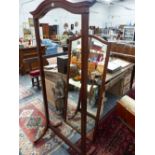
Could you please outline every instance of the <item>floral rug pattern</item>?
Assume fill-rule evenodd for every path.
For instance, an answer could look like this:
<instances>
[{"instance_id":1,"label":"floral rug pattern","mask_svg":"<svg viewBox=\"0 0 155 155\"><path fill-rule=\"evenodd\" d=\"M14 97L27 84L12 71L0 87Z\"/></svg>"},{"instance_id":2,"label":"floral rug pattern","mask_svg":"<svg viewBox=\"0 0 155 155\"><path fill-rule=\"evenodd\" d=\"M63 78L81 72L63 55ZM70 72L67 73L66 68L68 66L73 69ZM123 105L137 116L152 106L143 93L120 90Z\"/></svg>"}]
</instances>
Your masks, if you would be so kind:
<instances>
[{"instance_id":1,"label":"floral rug pattern","mask_svg":"<svg viewBox=\"0 0 155 155\"><path fill-rule=\"evenodd\" d=\"M39 137L42 132L44 128L46 120L44 115L44 111L42 101L38 99L39 100L34 100L30 101L27 103L20 105L19 119L20 131L19 130L20 136L19 134L20 142L20 147L19 145L21 155L46 155L51 154L59 150L60 147L63 147L67 149L67 148L64 142L59 138L49 129L48 131L40 142L36 145L32 143ZM58 130L60 130L62 134L69 138L69 139L74 138L75 134L76 135L80 135L73 129L65 123L63 121L63 123L59 128L58 126ZM62 120L61 116L57 115L56 114L56 109L50 105L49 108L49 112L51 124L54 122ZM80 128L79 120L78 115L73 120L75 127ZM94 123L90 120L88 120L89 124ZM81 137L79 136L78 137L77 141ZM75 110L74 108L70 108L70 109Z\"/></svg>"},{"instance_id":2,"label":"floral rug pattern","mask_svg":"<svg viewBox=\"0 0 155 155\"><path fill-rule=\"evenodd\" d=\"M93 130L88 133L87 136L87 141L86 146L87 150L87 154L92 155L135 155L135 137L134 132L129 129L118 117L115 112L113 112L105 119L101 120L98 131L96 136L96 140L93 144L90 140L92 136L93 132ZM75 153L70 147L69 151L71 155L77 155L77 153ZM80 139L77 143L77 146L81 147L80 146Z\"/></svg>"},{"instance_id":3,"label":"floral rug pattern","mask_svg":"<svg viewBox=\"0 0 155 155\"><path fill-rule=\"evenodd\" d=\"M27 89L21 85L19 85L19 100L21 100L32 95L33 94L31 90Z\"/></svg>"}]
</instances>

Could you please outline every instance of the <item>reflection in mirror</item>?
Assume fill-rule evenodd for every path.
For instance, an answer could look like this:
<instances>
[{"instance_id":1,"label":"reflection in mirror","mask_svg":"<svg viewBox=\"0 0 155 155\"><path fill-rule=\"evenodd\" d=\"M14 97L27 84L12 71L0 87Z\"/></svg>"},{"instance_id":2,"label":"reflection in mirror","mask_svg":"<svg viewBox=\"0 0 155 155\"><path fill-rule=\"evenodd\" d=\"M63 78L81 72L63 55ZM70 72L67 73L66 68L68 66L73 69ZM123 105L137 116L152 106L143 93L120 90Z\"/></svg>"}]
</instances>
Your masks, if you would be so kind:
<instances>
[{"instance_id":1,"label":"reflection in mirror","mask_svg":"<svg viewBox=\"0 0 155 155\"><path fill-rule=\"evenodd\" d=\"M46 47L46 54L49 55L54 52L59 53L57 48L62 48L63 53L65 48L68 53L68 57L64 56L60 56L54 59L55 60L48 59L51 69L50 67L46 70L45 77L47 96L48 102L52 107L57 115L56 117L61 120L65 119L65 113L63 113L65 110L65 101L67 101L67 123L75 129L80 132L81 130L81 82L82 56L82 52L89 52L88 61L87 97L87 113L88 111L87 120L87 131L91 130L95 124L95 118L97 114L97 110L98 102L102 80L103 71L105 61L107 46L96 39L89 36L89 51L81 51L81 39L82 38L78 37L70 43L71 48L72 49L68 50L68 41L71 37L75 37L75 32L71 33L69 29L73 23L80 22L81 20L80 15L75 15L75 22L71 23L69 17L74 15L68 12L61 9L63 15L67 15L66 20L60 21L59 20L58 14L56 14L53 24L58 24L58 29L54 33L50 28L51 23L49 23L50 19L54 20L53 19L50 13L46 14L44 18L40 19L40 25L42 33L42 42ZM79 26L75 26L73 30L74 30L78 27L80 33L81 28ZM68 61L68 71L67 68L67 63ZM56 8L53 12L55 12Z\"/></svg>"},{"instance_id":2,"label":"reflection in mirror","mask_svg":"<svg viewBox=\"0 0 155 155\"><path fill-rule=\"evenodd\" d=\"M102 87L102 83L104 68L106 55L107 49L107 45L102 43L96 39L94 38L89 37L89 49L88 66L88 70L87 95L87 111L90 117L94 119L91 119L92 123L87 124L87 131L91 130L94 127L95 123L95 118L97 115L97 109L99 104L99 100L100 88ZM102 116L103 112L104 105L102 102L101 113L100 113ZM100 94L103 95L104 97L104 94Z\"/></svg>"},{"instance_id":3,"label":"reflection in mirror","mask_svg":"<svg viewBox=\"0 0 155 155\"><path fill-rule=\"evenodd\" d=\"M46 56L48 56L48 59L49 65L44 67L45 69L45 80L46 86L47 98L49 105L53 110L54 108L54 113L57 114L57 118L62 120L64 115L63 111L64 111L65 98L66 94L65 94L67 86L67 69L68 55L64 55L56 57L50 57L54 54L64 53L62 52L68 53L68 42L69 38L73 36L77 33L80 33L81 27L80 25L75 27L72 31L71 28L71 24L77 23L75 22L81 23L81 17L82 16L73 14L63 9L59 8L53 10L48 12L43 18L39 19L40 32L41 42L46 48L45 49ZM74 80L79 79L78 75L80 76L80 72L76 77L73 77ZM71 65L75 65L74 62L74 53L73 55L73 60L72 58L73 64ZM72 99L76 97L76 95L72 95ZM73 47L73 48L77 47L76 43ZM75 67L72 68L75 69ZM74 91L73 94L75 94ZM71 77L72 79L72 74Z\"/></svg>"},{"instance_id":4,"label":"reflection in mirror","mask_svg":"<svg viewBox=\"0 0 155 155\"><path fill-rule=\"evenodd\" d=\"M68 50L68 41L70 37L80 34L81 28L81 16L79 15L73 14L61 8L57 8L53 10L48 12L44 17L39 20L40 32L41 43L46 47L46 52L45 50L46 55L50 55L60 53L69 51ZM74 26L74 25L77 21L79 24L79 25L75 27ZM50 64L52 63L49 58L48 61ZM73 26L74 28L73 30Z\"/></svg>"},{"instance_id":5,"label":"reflection in mirror","mask_svg":"<svg viewBox=\"0 0 155 155\"><path fill-rule=\"evenodd\" d=\"M45 79L47 96L49 107L54 110L54 118L64 121L65 117L65 112L67 109L67 122L77 130L80 131L81 129L81 113L79 112L76 113L78 104L79 105L80 102L81 78L81 39L76 40L72 42L70 56L68 49L68 40L72 37L76 36L80 34L81 28L81 16L73 14L63 9L54 9L46 14L43 18L39 20L40 26L41 39L42 43L46 46L46 55L51 55L56 53L60 53L58 48L62 48L61 52L67 52L68 56L60 56L53 58L48 58L49 66L45 68ZM65 103L67 99L67 108L65 111ZM69 71L67 65L67 64L69 61ZM75 23L74 29L71 29ZM50 116L53 120L53 116ZM69 79L67 79L67 74L68 76Z\"/></svg>"},{"instance_id":6,"label":"reflection in mirror","mask_svg":"<svg viewBox=\"0 0 155 155\"><path fill-rule=\"evenodd\" d=\"M90 52L89 51L88 66L88 73L87 94L87 110L91 115L96 116L97 114L97 110L98 102L100 91L100 87L102 87L102 80L104 69L106 55L107 49L107 45L102 43L94 38L89 38ZM101 115L103 112L103 106L101 109ZM102 95L104 95L103 93Z\"/></svg>"},{"instance_id":7,"label":"reflection in mirror","mask_svg":"<svg viewBox=\"0 0 155 155\"><path fill-rule=\"evenodd\" d=\"M80 131L81 127L81 114L78 110L80 109L80 100L81 82L81 38L76 40L75 40L71 42L71 46L70 57L69 64L68 85L69 83L68 92L68 96L67 113L67 122L74 128L79 131Z\"/></svg>"},{"instance_id":8,"label":"reflection in mirror","mask_svg":"<svg viewBox=\"0 0 155 155\"><path fill-rule=\"evenodd\" d=\"M89 54L87 62L88 60L88 65L87 94L87 113L88 111L87 120L87 131L91 130L94 127L95 123L95 118L97 114L97 106L98 106L100 90L102 82L102 78L104 69L105 60L107 49L107 45L102 43L97 40L93 38L89 38L89 49L90 47ZM77 39L79 40L72 41L71 46L70 66L69 77L69 86L70 88L68 92L68 103L70 102L77 108L72 111L73 113L71 114L69 107L68 108L68 121L72 126L80 131L80 127L81 113L81 89L80 91L81 85L81 64L82 66L81 59L82 56L81 51L81 39ZM76 122L78 119L79 123ZM103 111L103 107L102 105L102 109ZM73 102L70 101L72 100Z\"/></svg>"}]
</instances>

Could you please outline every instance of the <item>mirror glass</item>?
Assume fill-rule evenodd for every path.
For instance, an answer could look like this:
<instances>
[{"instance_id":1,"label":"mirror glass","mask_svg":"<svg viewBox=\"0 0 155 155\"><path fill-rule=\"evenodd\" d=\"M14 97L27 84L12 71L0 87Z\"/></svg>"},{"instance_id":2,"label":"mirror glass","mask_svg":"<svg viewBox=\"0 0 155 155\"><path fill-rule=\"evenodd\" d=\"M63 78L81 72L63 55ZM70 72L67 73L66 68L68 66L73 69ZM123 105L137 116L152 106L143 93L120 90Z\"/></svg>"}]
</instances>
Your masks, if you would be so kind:
<instances>
[{"instance_id":1,"label":"mirror glass","mask_svg":"<svg viewBox=\"0 0 155 155\"><path fill-rule=\"evenodd\" d=\"M97 108L99 103L100 91L100 90L102 86L103 75L104 71L105 61L107 49L107 45L101 42L94 38L89 37L89 48L90 46L88 61L88 70L87 95L87 110L91 115L96 116L97 114ZM101 112L101 116L103 113L103 105L102 103ZM104 96L104 94L100 94L103 96Z\"/></svg>"},{"instance_id":2,"label":"mirror glass","mask_svg":"<svg viewBox=\"0 0 155 155\"><path fill-rule=\"evenodd\" d=\"M96 39L89 37L89 54L87 62L88 60L88 65L87 94L87 131L89 131L93 128L95 124L95 120L94 119L97 113L97 105L98 107L100 89L102 85L102 80L104 69L106 55L107 49L107 45L102 43ZM80 123L81 117L81 100L80 96L82 92L81 91L81 67L82 65L81 60L82 56L81 51L81 39L77 39L79 40L72 41L71 44L71 51L69 76L69 88L70 88L68 92L68 103L70 102L74 105L76 109L73 110L74 113L70 113L71 110L68 107L68 117L67 121L74 127L78 129L79 132L81 129L81 121ZM101 112L101 116L103 113L103 105L102 103ZM78 127L76 123L77 120L79 120L78 125ZM71 98L73 102L70 101Z\"/></svg>"},{"instance_id":3,"label":"mirror glass","mask_svg":"<svg viewBox=\"0 0 155 155\"><path fill-rule=\"evenodd\" d=\"M44 17L39 20L40 26L40 35L42 43L46 48L46 55L50 56L51 55L57 53L62 53L64 52L68 54L52 58L48 58L49 65L44 67L45 69L45 78L47 97L49 107L49 111L53 111L50 115L51 120L60 120L64 121L64 108L66 96L67 96L67 122L77 130L80 131L81 125L80 121L81 119L81 114L79 111L75 118L73 117L76 112L77 106L80 101L81 79L81 39L76 40L72 42L71 54L69 60L68 49L68 42L70 38L75 36L80 35L81 29L81 15L73 14L63 9L55 9L47 13ZM69 83L67 84L68 63L69 61ZM66 93L67 86L69 91ZM70 128L70 132L71 130L73 128Z\"/></svg>"},{"instance_id":4,"label":"mirror glass","mask_svg":"<svg viewBox=\"0 0 155 155\"><path fill-rule=\"evenodd\" d=\"M73 127L73 128L79 132L81 132L81 81L82 57L82 53L87 51L81 51L81 38L79 37L71 42L71 50L69 51L68 47L69 39L75 37L79 35L81 31L81 16L73 14L63 9L54 9L46 14L39 22L40 24L40 31L42 44L46 47L46 55L49 55L62 52L67 52L67 55L48 59L49 65L45 69L45 79L47 95L49 106L52 110L53 115L50 114L51 119L55 118L58 120L64 120L64 113L65 98L67 102L67 118L66 123ZM84 61L88 61L87 84L87 131L91 130L94 127L95 123L94 119L97 113L97 108L100 91L100 89L102 86L102 77L104 69L107 46L96 39L89 36L89 51L88 60ZM101 113L102 115L103 105L101 109ZM75 21L71 20L74 19Z\"/></svg>"},{"instance_id":5,"label":"mirror glass","mask_svg":"<svg viewBox=\"0 0 155 155\"><path fill-rule=\"evenodd\" d=\"M69 68L68 91L68 96L67 113L67 122L72 126L79 131L81 130L81 114L79 110L80 110L80 101L81 83L81 38L71 42L71 50L69 64Z\"/></svg>"}]
</instances>

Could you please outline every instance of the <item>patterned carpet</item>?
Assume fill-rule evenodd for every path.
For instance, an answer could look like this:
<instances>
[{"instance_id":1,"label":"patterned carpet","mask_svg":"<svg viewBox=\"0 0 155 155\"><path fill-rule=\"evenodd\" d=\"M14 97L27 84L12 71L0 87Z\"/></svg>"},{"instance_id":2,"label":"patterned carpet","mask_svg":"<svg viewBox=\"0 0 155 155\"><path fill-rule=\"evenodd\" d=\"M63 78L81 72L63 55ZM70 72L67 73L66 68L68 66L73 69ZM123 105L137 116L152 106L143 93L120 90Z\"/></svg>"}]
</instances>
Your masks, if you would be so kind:
<instances>
[{"instance_id":1,"label":"patterned carpet","mask_svg":"<svg viewBox=\"0 0 155 155\"><path fill-rule=\"evenodd\" d=\"M19 134L19 154L22 155L69 155L68 148L68 146L60 139L56 136L54 134L51 130L48 130L48 131L44 137L37 146L33 144L34 138L35 140L42 130L44 126L45 121L42 100L42 93L41 89L39 90L36 88L32 88L31 83L30 77L27 75L23 75L25 76L20 76L20 82L19 80L20 86L19 90L20 92L19 102L20 110L20 115L19 113L20 118L19 125L20 123ZM80 139L80 135L76 132L69 126L65 124L63 124L60 128L61 132L68 136L70 140L74 143L75 143ZM117 98L108 94L109 98L105 104L104 114L106 114L109 110L113 108L116 103ZM61 119L61 117L57 115L55 115L55 108L50 105L49 103L50 120L53 122ZM72 119L72 123L78 130L79 128L80 120L78 119L79 115L79 113L73 121ZM91 131L93 124L94 126L94 122L88 118L88 122L87 131ZM52 116L57 116L55 117Z\"/></svg>"},{"instance_id":2,"label":"patterned carpet","mask_svg":"<svg viewBox=\"0 0 155 155\"><path fill-rule=\"evenodd\" d=\"M135 136L133 131L132 131L120 120L114 110L106 119L101 120L100 124L99 125L99 129L97 133L96 140L93 144L89 139L91 139L93 132L94 131L90 131L87 135L88 139L87 140L87 153L90 155L134 155L135 153ZM77 155L70 147L69 151L71 155ZM77 146L81 147L80 146L80 139L77 143Z\"/></svg>"},{"instance_id":3,"label":"patterned carpet","mask_svg":"<svg viewBox=\"0 0 155 155\"><path fill-rule=\"evenodd\" d=\"M20 85L19 86L19 100L21 100L27 97L29 97L33 94L31 90L25 88L24 86Z\"/></svg>"},{"instance_id":4,"label":"patterned carpet","mask_svg":"<svg viewBox=\"0 0 155 155\"><path fill-rule=\"evenodd\" d=\"M43 113L43 109L41 105L41 101L39 100L35 100L31 102L21 106L20 108L20 112L19 116L20 120L19 119L20 129L20 153L23 155L30 155L35 154L40 155L51 154L56 151L64 144L62 140L61 140L56 136L54 134L51 130L48 131L44 137L37 145L33 145L33 141L39 136L43 129L45 124L45 117ZM60 130L66 137L70 138L73 137L76 133L74 130L64 123L57 129ZM58 121L59 121L59 119L55 117L51 117L54 115L54 111L49 110L50 114L51 118L50 116L51 123Z\"/></svg>"},{"instance_id":5,"label":"patterned carpet","mask_svg":"<svg viewBox=\"0 0 155 155\"><path fill-rule=\"evenodd\" d=\"M39 144L35 146L33 145L33 141L41 134L46 122L45 117L43 113L44 112L42 104L42 101L36 99L32 101L25 104L20 105L19 123L20 125L20 151L22 155L30 155L35 152L35 154L42 155L52 154L53 155L53 153L59 151L60 147L65 144L64 143L64 142L56 136L54 134L50 129L45 136L40 142ZM61 131L61 133L70 139L73 139L73 141L77 141L80 137L78 133L65 123L63 123L60 127L56 128ZM49 108L49 112L51 124L55 123L63 119L62 118L62 117L56 114L56 109L50 105ZM78 114L72 121L73 123L74 121L74 125L78 130L80 127L80 118ZM88 125L92 127L94 123L94 121L88 117L87 120ZM74 110L75 112L75 108L71 107L70 108L70 115Z\"/></svg>"}]
</instances>

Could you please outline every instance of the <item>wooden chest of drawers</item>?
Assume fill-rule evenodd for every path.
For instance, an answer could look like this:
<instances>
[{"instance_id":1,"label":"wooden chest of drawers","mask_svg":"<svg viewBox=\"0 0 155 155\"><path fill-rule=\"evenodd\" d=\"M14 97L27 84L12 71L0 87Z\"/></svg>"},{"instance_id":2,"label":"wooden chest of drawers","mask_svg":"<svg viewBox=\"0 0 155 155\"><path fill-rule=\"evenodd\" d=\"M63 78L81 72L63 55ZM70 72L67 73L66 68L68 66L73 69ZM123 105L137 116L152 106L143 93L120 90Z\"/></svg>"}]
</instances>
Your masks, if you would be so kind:
<instances>
[{"instance_id":1,"label":"wooden chest of drawers","mask_svg":"<svg viewBox=\"0 0 155 155\"><path fill-rule=\"evenodd\" d=\"M118 79L117 82L112 84L112 87L107 91L110 92L112 94L116 95L117 96L122 96L126 94L130 90L130 86L132 71L132 69L127 70L122 76L121 76L115 79Z\"/></svg>"},{"instance_id":2,"label":"wooden chest of drawers","mask_svg":"<svg viewBox=\"0 0 155 155\"><path fill-rule=\"evenodd\" d=\"M19 51L19 70L20 74L24 75L25 74L28 72L29 72L30 68L28 63L25 62L25 59L33 58L38 57L38 55L36 47L31 47L29 48L20 48ZM32 62L31 67L32 65L32 70L39 69L39 62L40 61L36 60ZM41 49L43 56L45 53L45 48L43 45ZM44 65L47 65L48 63L45 59L44 61Z\"/></svg>"}]
</instances>

